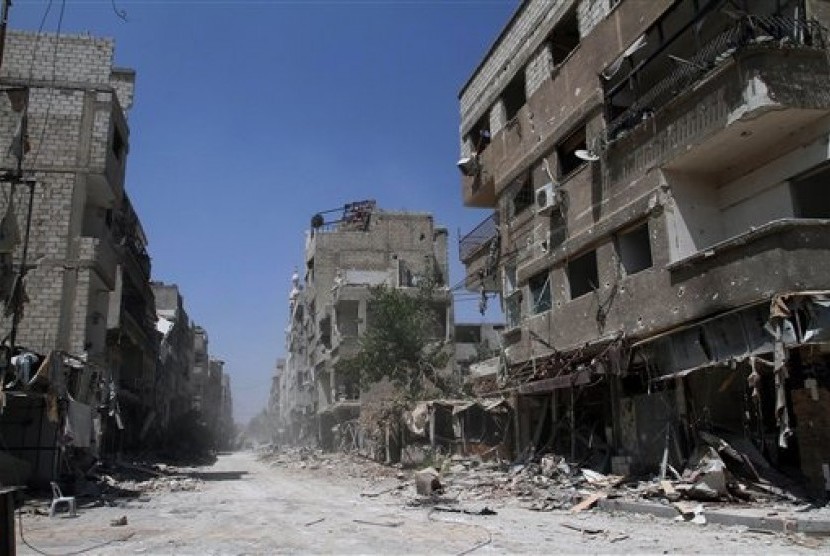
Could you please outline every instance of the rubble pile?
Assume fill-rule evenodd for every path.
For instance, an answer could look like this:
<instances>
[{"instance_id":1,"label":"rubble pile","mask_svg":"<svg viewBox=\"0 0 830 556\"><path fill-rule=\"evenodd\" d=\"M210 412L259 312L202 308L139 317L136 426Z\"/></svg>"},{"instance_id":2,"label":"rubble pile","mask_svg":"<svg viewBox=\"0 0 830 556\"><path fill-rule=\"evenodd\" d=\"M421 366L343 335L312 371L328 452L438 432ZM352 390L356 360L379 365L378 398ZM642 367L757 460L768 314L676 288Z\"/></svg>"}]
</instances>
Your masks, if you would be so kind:
<instances>
[{"instance_id":1,"label":"rubble pile","mask_svg":"<svg viewBox=\"0 0 830 556\"><path fill-rule=\"evenodd\" d=\"M157 492L173 492L196 491L202 487L203 481L186 468L179 468L171 465L161 464L141 464L118 462L96 468L87 474L87 480L96 487L99 494L104 496L108 494L118 496L137 496L142 493ZM87 489L89 495L95 495L95 488Z\"/></svg>"},{"instance_id":2,"label":"rubble pile","mask_svg":"<svg viewBox=\"0 0 830 556\"><path fill-rule=\"evenodd\" d=\"M484 500L511 497L518 500L529 509L539 511L570 508L599 491L616 486L622 481L622 477L605 475L569 464L563 457L552 454L541 456L538 462L511 465L495 462L483 462L477 458L452 457L444 467L442 478L445 495L462 500Z\"/></svg>"},{"instance_id":3,"label":"rubble pile","mask_svg":"<svg viewBox=\"0 0 830 556\"><path fill-rule=\"evenodd\" d=\"M280 447L266 449L260 453L259 459L272 466L301 470L324 470L328 473L335 473L339 476L377 480L387 478L404 478L403 474L396 468L383 465L371 460L352 454L337 452L324 452L319 449L304 447Z\"/></svg>"}]
</instances>

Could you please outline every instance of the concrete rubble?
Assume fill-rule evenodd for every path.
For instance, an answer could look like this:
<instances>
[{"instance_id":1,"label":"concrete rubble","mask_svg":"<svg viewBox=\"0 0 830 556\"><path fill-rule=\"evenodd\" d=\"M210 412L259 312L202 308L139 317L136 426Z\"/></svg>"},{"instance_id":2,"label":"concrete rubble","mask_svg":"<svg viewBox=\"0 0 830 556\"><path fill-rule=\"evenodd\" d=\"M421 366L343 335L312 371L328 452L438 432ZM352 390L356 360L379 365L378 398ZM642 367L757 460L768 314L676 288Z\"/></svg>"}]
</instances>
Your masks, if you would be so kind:
<instances>
[{"instance_id":1,"label":"concrete rubble","mask_svg":"<svg viewBox=\"0 0 830 556\"><path fill-rule=\"evenodd\" d=\"M378 484L376 491L363 493L367 497L389 496L408 506L429 506L436 510L482 515L504 505L513 505L535 512L579 513L598 507L605 510L644 513L704 525L714 516L723 524L743 524L753 529L772 531L801 531L830 534L830 510L812 504L793 493L758 477L751 479L730 460L724 461L717 449L708 447L681 472L669 467L670 478L657 476L640 478L601 473L580 466L559 455L546 454L525 463L512 463L498 460L484 461L478 456L435 456L432 465L419 468L405 468L400 464L389 466L352 454L328 453L308 448L269 448L259 456L271 465L303 472L322 472L351 477L367 478ZM721 452L738 452L721 441ZM807 525L796 525L800 519Z\"/></svg>"}]
</instances>

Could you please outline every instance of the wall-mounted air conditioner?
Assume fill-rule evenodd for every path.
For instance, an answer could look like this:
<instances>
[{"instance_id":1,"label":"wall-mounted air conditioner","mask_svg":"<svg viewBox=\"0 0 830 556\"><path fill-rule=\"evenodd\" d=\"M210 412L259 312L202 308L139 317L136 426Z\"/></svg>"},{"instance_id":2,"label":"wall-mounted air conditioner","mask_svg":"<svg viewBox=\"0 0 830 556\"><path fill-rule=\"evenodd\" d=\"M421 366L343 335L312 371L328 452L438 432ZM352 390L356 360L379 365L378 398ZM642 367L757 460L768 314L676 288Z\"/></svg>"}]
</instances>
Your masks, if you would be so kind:
<instances>
[{"instance_id":1,"label":"wall-mounted air conditioner","mask_svg":"<svg viewBox=\"0 0 830 556\"><path fill-rule=\"evenodd\" d=\"M541 215L550 215L554 210L558 210L558 206L560 201L560 195L553 183L548 183L536 189L535 196L535 202L536 214Z\"/></svg>"}]
</instances>

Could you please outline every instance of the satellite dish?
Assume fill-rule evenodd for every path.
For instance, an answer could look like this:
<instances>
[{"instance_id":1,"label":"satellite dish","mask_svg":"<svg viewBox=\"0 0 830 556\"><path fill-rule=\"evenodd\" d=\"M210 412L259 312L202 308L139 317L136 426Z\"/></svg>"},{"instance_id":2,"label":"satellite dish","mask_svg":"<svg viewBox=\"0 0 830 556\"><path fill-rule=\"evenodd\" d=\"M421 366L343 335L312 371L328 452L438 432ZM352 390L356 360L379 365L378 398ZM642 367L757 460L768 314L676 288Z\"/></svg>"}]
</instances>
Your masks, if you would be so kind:
<instances>
[{"instance_id":1,"label":"satellite dish","mask_svg":"<svg viewBox=\"0 0 830 556\"><path fill-rule=\"evenodd\" d=\"M595 162L600 160L599 156L591 150L582 149L578 149L574 153L576 157L582 160L591 162Z\"/></svg>"}]
</instances>

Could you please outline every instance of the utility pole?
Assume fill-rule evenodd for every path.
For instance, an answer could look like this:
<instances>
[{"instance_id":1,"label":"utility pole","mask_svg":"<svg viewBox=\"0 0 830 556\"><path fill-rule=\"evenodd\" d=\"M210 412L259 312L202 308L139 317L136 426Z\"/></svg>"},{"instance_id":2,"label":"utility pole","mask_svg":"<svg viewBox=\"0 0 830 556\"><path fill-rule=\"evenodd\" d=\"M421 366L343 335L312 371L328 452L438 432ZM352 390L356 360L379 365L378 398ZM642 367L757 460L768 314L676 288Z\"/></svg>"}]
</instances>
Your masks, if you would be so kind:
<instances>
[{"instance_id":1,"label":"utility pole","mask_svg":"<svg viewBox=\"0 0 830 556\"><path fill-rule=\"evenodd\" d=\"M3 56L6 39L6 33L8 22L8 17L9 9L12 4L11 0L3 0L2 11L0 14L0 68L2 68Z\"/></svg>"}]
</instances>

